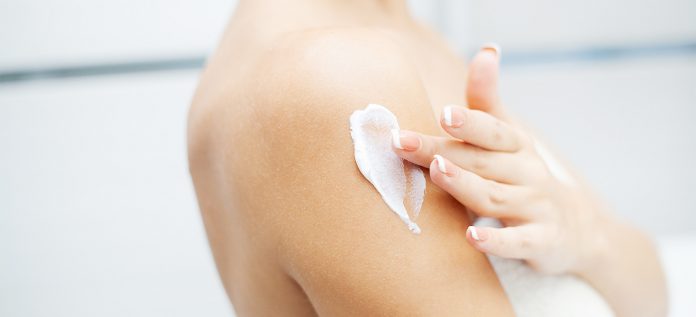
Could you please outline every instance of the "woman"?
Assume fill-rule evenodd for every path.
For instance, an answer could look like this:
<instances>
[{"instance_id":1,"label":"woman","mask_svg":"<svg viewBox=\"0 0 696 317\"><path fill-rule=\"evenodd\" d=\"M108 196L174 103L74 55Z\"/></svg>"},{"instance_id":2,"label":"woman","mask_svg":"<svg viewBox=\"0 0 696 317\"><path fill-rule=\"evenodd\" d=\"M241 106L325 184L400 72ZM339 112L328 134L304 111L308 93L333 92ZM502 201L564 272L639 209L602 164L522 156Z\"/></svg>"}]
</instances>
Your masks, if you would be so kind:
<instances>
[{"instance_id":1,"label":"woman","mask_svg":"<svg viewBox=\"0 0 696 317\"><path fill-rule=\"evenodd\" d=\"M239 316L376 316L509 316L514 313L484 253L524 259L535 268L550 273L568 272L584 278L606 298L618 316L664 316L666 305L664 279L653 247L642 233L611 218L582 186L563 184L548 171L529 134L508 118L498 103L496 91L498 52L493 46L480 51L468 70L439 37L411 19L404 0L242 0L202 77L189 116L189 149L190 167L215 260L227 292ZM397 155L430 169L424 203L418 222L424 233L417 236L406 230L356 168L347 122L351 113L371 103L384 104L396 115L402 128ZM508 228L500 229L472 227L464 206L477 215L499 217ZM472 110L461 107L447 107L447 119L437 120L447 104L468 105Z\"/></svg>"}]
</instances>

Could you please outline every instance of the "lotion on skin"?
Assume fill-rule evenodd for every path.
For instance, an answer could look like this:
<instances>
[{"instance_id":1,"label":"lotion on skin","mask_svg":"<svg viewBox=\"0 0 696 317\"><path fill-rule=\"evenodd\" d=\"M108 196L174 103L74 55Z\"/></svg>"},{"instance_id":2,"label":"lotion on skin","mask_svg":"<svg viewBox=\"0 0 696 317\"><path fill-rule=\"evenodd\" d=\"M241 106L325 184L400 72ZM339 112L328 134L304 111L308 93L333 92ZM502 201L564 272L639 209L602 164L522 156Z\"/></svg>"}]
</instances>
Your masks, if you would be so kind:
<instances>
[{"instance_id":1,"label":"lotion on skin","mask_svg":"<svg viewBox=\"0 0 696 317\"><path fill-rule=\"evenodd\" d=\"M418 234L422 231L414 221L420 211L423 201L426 181L422 170L415 164L405 161L396 155L392 149L392 130L398 131L399 127L396 117L385 107L371 103L363 110L357 110L350 117L351 136L353 140L356 163L361 173L377 190L387 205L408 227L411 232ZM413 220L409 215L410 210Z\"/></svg>"}]
</instances>

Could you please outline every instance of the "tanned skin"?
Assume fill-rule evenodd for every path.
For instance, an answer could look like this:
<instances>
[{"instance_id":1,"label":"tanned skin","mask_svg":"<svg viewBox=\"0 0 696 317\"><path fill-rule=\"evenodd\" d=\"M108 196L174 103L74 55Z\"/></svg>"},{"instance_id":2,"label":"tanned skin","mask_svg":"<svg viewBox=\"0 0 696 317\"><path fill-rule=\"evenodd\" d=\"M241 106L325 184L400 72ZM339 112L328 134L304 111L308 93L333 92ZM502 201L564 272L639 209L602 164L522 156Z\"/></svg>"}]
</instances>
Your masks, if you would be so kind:
<instances>
[{"instance_id":1,"label":"tanned skin","mask_svg":"<svg viewBox=\"0 0 696 317\"><path fill-rule=\"evenodd\" d=\"M356 168L347 120L352 112L374 102L388 107L399 119L401 127L431 134L442 133L435 115L445 104L465 102L466 67L440 39L409 17L402 1L306 1L285 2L281 1L241 1L217 49L203 74L189 116L189 148L190 168L215 261L228 294L239 316L513 316L513 311L486 257L466 242L466 228L471 223L463 206L428 180L425 201L418 222L423 231L419 236L410 232Z\"/></svg>"}]
</instances>

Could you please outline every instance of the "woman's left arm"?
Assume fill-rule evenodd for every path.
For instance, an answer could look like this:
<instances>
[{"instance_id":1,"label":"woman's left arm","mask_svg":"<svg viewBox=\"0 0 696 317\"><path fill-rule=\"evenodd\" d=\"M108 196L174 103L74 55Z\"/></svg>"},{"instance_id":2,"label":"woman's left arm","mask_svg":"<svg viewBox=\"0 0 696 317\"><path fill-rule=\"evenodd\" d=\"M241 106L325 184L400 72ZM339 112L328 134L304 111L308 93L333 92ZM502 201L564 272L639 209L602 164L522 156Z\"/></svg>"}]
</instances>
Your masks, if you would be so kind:
<instances>
[{"instance_id":1,"label":"woman's left arm","mask_svg":"<svg viewBox=\"0 0 696 317\"><path fill-rule=\"evenodd\" d=\"M537 140L507 117L498 102L497 91L498 51L494 49L484 49L477 56L471 65L467 100L473 109L455 106L445 107L441 116L441 127L454 138L429 136L409 131L394 131L395 152L404 159L429 168L432 181L477 215L497 218L504 224L505 228L468 227L467 239L477 250L500 257L522 259L539 271L547 273L572 273L584 278L602 294L619 316L665 316L667 304L665 280L654 245L642 232L613 218L604 203L593 194L591 188L561 166Z\"/></svg>"}]
</instances>

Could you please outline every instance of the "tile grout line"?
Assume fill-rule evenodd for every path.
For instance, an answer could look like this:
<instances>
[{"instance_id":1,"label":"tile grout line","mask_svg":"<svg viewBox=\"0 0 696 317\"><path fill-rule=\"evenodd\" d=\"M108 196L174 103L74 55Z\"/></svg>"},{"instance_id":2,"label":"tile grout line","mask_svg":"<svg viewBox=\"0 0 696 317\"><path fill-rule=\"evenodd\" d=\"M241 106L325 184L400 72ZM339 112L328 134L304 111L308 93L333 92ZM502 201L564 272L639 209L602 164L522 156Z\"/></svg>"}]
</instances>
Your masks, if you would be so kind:
<instances>
[{"instance_id":1,"label":"tile grout line","mask_svg":"<svg viewBox=\"0 0 696 317\"><path fill-rule=\"evenodd\" d=\"M150 60L116 63L95 64L59 67L53 67L30 69L0 70L0 85L10 83L41 80L58 80L67 78L101 76L137 73L146 73L179 70L195 70L200 69L204 66L206 59L203 55L191 57L170 59ZM504 67L537 64L544 64L562 62L585 61L620 60L633 58L680 55L696 55L696 42L684 42L673 44L651 45L618 47L599 47L584 49L548 51L534 51L524 52L507 51L502 61Z\"/></svg>"}]
</instances>

